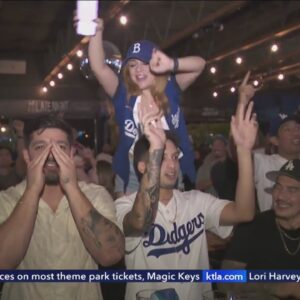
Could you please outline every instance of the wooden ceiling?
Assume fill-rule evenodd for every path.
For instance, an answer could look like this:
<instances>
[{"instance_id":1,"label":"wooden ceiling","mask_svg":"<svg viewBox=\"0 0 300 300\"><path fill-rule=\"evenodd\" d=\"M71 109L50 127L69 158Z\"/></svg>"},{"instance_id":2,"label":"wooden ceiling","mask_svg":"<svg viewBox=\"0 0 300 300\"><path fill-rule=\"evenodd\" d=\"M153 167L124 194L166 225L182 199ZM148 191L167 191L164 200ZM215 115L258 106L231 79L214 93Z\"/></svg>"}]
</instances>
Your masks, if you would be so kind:
<instances>
[{"instance_id":1,"label":"wooden ceiling","mask_svg":"<svg viewBox=\"0 0 300 300\"><path fill-rule=\"evenodd\" d=\"M200 55L207 60L206 70L184 95L182 103L188 122L197 122L204 118L206 114L209 118L222 119L227 118L236 100L236 95L229 92L230 86L237 86L247 70L252 70L252 78L263 78L264 84L261 92L291 90L298 92L300 81L300 1L126 1L100 1L100 15L105 19L105 29L104 38L117 46L123 54L133 41L144 38L154 41L167 53L172 56ZM36 65L37 70L36 85L38 80L42 82L60 62L82 42L81 38L74 33L72 22L73 12L76 5L76 1L0 1L0 60L30 56ZM94 84L86 83L77 68L78 78L73 75L62 84L64 89L73 89L80 84L91 89L96 88ZM122 28L117 18L124 13L129 19L128 25ZM279 46L278 52L272 54L269 49L272 42L277 42ZM240 66L235 63L235 59L239 54L244 60ZM286 78L279 82L276 77L281 70ZM2 74L0 78L2 82L9 83L8 77ZM211 66L215 66L218 70L214 75L209 72ZM216 99L212 95L212 91L217 91L219 95ZM56 96L54 91L51 96L54 100Z\"/></svg>"}]
</instances>

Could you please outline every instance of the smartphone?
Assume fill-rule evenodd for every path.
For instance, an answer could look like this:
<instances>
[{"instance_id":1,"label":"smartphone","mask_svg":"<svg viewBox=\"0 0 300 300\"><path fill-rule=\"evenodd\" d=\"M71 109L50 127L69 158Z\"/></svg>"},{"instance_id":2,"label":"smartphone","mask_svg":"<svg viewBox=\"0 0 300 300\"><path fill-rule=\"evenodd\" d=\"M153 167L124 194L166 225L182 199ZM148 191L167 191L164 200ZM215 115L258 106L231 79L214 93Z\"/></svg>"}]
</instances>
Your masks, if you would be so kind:
<instances>
[{"instance_id":1,"label":"smartphone","mask_svg":"<svg viewBox=\"0 0 300 300\"><path fill-rule=\"evenodd\" d=\"M77 0L77 14L79 21L78 20L77 30L77 34L88 36L90 36L95 35L96 31L96 28L97 24L92 20L95 20L98 16L98 0Z\"/></svg>"}]
</instances>

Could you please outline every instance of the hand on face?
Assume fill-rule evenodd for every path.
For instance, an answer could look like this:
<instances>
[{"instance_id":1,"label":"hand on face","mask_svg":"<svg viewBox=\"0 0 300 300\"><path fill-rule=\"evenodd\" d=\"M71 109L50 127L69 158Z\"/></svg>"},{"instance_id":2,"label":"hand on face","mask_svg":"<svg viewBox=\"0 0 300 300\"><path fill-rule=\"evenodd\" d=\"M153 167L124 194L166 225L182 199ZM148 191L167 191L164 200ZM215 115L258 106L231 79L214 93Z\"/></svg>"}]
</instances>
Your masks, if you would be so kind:
<instances>
[{"instance_id":1,"label":"hand on face","mask_svg":"<svg viewBox=\"0 0 300 300\"><path fill-rule=\"evenodd\" d=\"M161 74L169 72L173 70L173 60L161 51L154 48L151 59L149 63L150 69L153 73Z\"/></svg>"},{"instance_id":2,"label":"hand on face","mask_svg":"<svg viewBox=\"0 0 300 300\"><path fill-rule=\"evenodd\" d=\"M49 144L40 154L40 155L35 157L34 159L30 160L28 151L24 149L24 159L26 163L27 167L27 188L31 190L34 190L39 194L42 190L45 184L45 178L43 170L46 161L50 153L51 148L51 144Z\"/></svg>"},{"instance_id":3,"label":"hand on face","mask_svg":"<svg viewBox=\"0 0 300 300\"><path fill-rule=\"evenodd\" d=\"M51 153L52 153L55 160L59 167L59 173L60 183L63 189L74 186L77 186L76 167L73 157L73 153L72 152L70 156L60 148L58 144L54 143L52 144Z\"/></svg>"}]
</instances>

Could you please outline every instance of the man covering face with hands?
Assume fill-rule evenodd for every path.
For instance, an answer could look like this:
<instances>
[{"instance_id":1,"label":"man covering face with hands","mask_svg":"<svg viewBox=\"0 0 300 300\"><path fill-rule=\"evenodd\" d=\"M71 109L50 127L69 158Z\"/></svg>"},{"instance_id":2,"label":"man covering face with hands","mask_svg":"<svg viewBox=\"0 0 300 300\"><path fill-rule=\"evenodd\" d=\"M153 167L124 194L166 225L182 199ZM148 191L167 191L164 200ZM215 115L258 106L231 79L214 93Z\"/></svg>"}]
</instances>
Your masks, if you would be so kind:
<instances>
[{"instance_id":1,"label":"man covering face with hands","mask_svg":"<svg viewBox=\"0 0 300 300\"><path fill-rule=\"evenodd\" d=\"M21 270L32 269L97 269L99 264L106 266L113 264L120 260L124 253L124 236L116 224L113 200L106 190L100 186L77 181L75 164L73 158L73 152L71 144L72 136L71 128L62 120L51 116L30 121L26 124L24 131L26 148L23 155L27 165L27 179L18 185L0 193L0 269L11 269L16 268ZM5 283L2 299L102 299L100 288L99 284L91 283L31 283Z\"/></svg>"}]
</instances>

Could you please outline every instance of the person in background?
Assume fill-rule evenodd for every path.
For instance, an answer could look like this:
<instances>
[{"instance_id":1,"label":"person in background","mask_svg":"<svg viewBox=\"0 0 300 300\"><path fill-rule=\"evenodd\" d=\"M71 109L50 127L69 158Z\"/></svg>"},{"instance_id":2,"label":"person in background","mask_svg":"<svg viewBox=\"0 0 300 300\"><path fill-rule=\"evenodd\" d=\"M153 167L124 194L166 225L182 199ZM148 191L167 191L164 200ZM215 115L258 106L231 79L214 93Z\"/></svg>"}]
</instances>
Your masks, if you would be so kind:
<instances>
[{"instance_id":1,"label":"person in background","mask_svg":"<svg viewBox=\"0 0 300 300\"><path fill-rule=\"evenodd\" d=\"M272 190L273 209L265 211L256 216L255 220L246 224L242 224L237 227L222 264L222 269L243 269L254 270L258 269L291 270L300 269L300 159L295 159L287 162L283 165L279 171L272 171L267 173L267 177L275 183ZM300 287L299 283L262 283L257 282L253 283L223 284L219 286L222 290L241 291L261 291L269 293L281 299L300 299Z\"/></svg>"},{"instance_id":2,"label":"person in background","mask_svg":"<svg viewBox=\"0 0 300 300\"><path fill-rule=\"evenodd\" d=\"M254 151L255 182L257 194L258 205L260 212L271 209L272 203L272 198L268 190L272 186L272 182L266 177L266 173L270 171L278 171L282 165L289 160L299 158L300 152L300 118L296 115L289 115L283 112L279 112L275 117L270 118L270 127L269 132L271 141L277 148L278 152L271 155ZM238 109L240 105L247 105L257 90L252 85L247 83L250 76L250 72L248 72L239 88L239 96Z\"/></svg>"},{"instance_id":3,"label":"person in background","mask_svg":"<svg viewBox=\"0 0 300 300\"><path fill-rule=\"evenodd\" d=\"M179 171L179 151L178 143L170 131L164 131L157 111L141 110L140 117L145 135L141 137L135 145L134 154L134 165L140 180L139 192L124 196L116 200L117 217L126 237L126 250L125 261L128 269L168 269L208 269L209 267L206 235L205 230L210 230L224 238L230 234L233 224L252 220L255 213L255 197L253 177L252 155L251 151L256 138L257 128L256 118L252 114L253 102L247 108L242 110L231 120L231 130L236 144L239 167L239 176L235 201L221 200L211 195L195 190L184 192L175 189L177 179ZM140 282L136 283L127 283L125 300L135 299L136 294L139 290L148 289L155 289L174 288L181 299L196 300L201 300L203 291L210 290L210 284L198 283L185 283Z\"/></svg>"},{"instance_id":4,"label":"person in background","mask_svg":"<svg viewBox=\"0 0 300 300\"><path fill-rule=\"evenodd\" d=\"M26 179L16 186L0 193L0 269L36 270L43 269L97 269L99 264L106 266L116 263L124 256L124 236L116 224L115 208L112 198L106 190L100 186L77 181L72 145L72 135L71 128L62 120L52 116L43 116L26 122L24 130L25 147L24 152L24 157L27 167ZM1 300L62 299L88 299L93 300L102 298L99 284L83 282L69 283L37 282L15 283L5 283Z\"/></svg>"},{"instance_id":5,"label":"person in background","mask_svg":"<svg viewBox=\"0 0 300 300\"><path fill-rule=\"evenodd\" d=\"M217 192L214 188L213 183L211 177L211 169L216 163L221 161L225 161L228 155L227 151L227 147L228 141L223 135L218 134L213 137L210 153L206 157L203 163L199 168L197 172L196 185L197 189L213 195L218 196Z\"/></svg>"},{"instance_id":6,"label":"person in background","mask_svg":"<svg viewBox=\"0 0 300 300\"><path fill-rule=\"evenodd\" d=\"M0 145L0 190L4 190L19 183L24 178L26 171L26 165L23 159L22 152L24 148L24 136L23 132L24 126L24 122L20 120L13 120L12 124L12 128L15 132L16 137L17 141L17 148L16 159L14 159L14 154L12 150L9 146L5 145Z\"/></svg>"},{"instance_id":7,"label":"person in background","mask_svg":"<svg viewBox=\"0 0 300 300\"><path fill-rule=\"evenodd\" d=\"M180 108L180 93L188 88L202 72L205 66L205 60L198 56L193 56L178 58L171 58L161 51L153 42L145 40L136 41L129 47L119 76L105 63L105 55L103 47L103 35L104 25L102 19L97 19L96 35L91 38L89 44L89 59L91 67L98 81L104 89L108 96L112 98L115 109L116 118L120 129L119 133L120 137L113 162L113 168L116 174L116 184L115 191L120 195L137 191L139 185L133 166L133 151L134 145L140 135L140 123L138 109L138 104L147 108L155 107L163 111L162 122L165 129L175 131L180 139L180 147L183 155L180 161L181 170L183 175L188 177L193 184L195 180L194 153L188 134L183 114Z\"/></svg>"},{"instance_id":8,"label":"person in background","mask_svg":"<svg viewBox=\"0 0 300 300\"><path fill-rule=\"evenodd\" d=\"M113 199L115 199L114 191L115 175L115 174L112 168L112 164L109 162L105 160L98 160L97 162L96 169L97 167L98 184L106 188L108 192L109 192Z\"/></svg>"}]
</instances>

